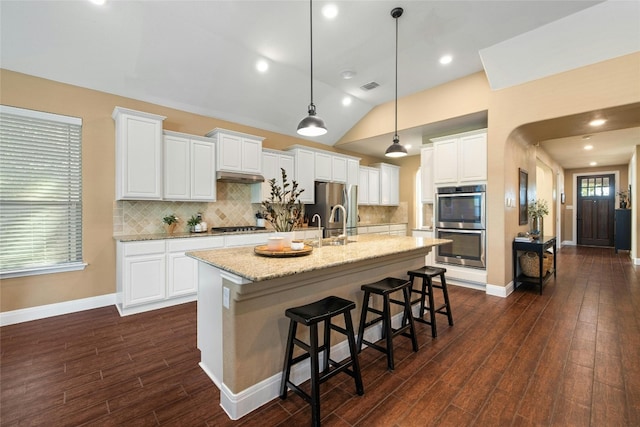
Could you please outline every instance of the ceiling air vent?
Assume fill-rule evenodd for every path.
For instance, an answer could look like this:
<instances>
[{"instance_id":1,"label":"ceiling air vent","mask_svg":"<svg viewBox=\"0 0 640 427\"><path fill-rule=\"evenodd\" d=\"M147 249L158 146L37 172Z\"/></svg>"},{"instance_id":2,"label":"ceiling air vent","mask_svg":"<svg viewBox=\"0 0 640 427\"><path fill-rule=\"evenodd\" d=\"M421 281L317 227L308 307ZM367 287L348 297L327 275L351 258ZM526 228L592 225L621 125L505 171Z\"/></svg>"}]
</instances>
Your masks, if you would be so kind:
<instances>
[{"instance_id":1,"label":"ceiling air vent","mask_svg":"<svg viewBox=\"0 0 640 427\"><path fill-rule=\"evenodd\" d=\"M376 82L371 82L359 87L363 90L368 91L376 88L380 85Z\"/></svg>"}]
</instances>

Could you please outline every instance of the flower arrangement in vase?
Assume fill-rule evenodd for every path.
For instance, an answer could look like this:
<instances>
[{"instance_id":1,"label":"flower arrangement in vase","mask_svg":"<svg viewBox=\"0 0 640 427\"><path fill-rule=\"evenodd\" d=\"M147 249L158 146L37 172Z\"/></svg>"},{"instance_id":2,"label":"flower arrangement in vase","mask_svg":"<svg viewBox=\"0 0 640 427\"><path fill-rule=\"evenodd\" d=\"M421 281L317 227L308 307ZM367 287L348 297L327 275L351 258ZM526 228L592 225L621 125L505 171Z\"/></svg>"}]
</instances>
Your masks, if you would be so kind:
<instances>
[{"instance_id":1,"label":"flower arrangement in vase","mask_svg":"<svg viewBox=\"0 0 640 427\"><path fill-rule=\"evenodd\" d=\"M532 225L530 235L535 238L537 238L543 235L543 217L549 214L549 210L548 206L547 201L543 199L537 200L531 200L528 206L527 212L529 217L532 221Z\"/></svg>"},{"instance_id":2,"label":"flower arrangement in vase","mask_svg":"<svg viewBox=\"0 0 640 427\"><path fill-rule=\"evenodd\" d=\"M620 209L625 209L627 208L628 200L628 193L625 189L625 191L620 191L616 193L619 198L619 205Z\"/></svg>"},{"instance_id":3,"label":"flower arrangement in vase","mask_svg":"<svg viewBox=\"0 0 640 427\"><path fill-rule=\"evenodd\" d=\"M293 231L304 214L304 204L298 199L305 189L299 189L298 183L294 180L290 183L288 182L286 172L283 168L281 168L282 180L282 186L278 185L275 178L268 181L271 188L270 198L262 202L262 210L260 213L273 227L277 232L288 232Z\"/></svg>"}]
</instances>

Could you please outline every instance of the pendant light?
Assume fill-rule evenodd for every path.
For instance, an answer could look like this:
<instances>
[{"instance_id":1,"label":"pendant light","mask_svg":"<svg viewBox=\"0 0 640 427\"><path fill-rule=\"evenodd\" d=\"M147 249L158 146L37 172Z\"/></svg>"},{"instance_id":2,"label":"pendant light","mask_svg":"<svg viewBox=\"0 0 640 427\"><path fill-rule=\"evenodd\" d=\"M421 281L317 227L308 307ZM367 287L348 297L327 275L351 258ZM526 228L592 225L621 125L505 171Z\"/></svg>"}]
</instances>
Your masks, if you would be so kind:
<instances>
[{"instance_id":1,"label":"pendant light","mask_svg":"<svg viewBox=\"0 0 640 427\"><path fill-rule=\"evenodd\" d=\"M393 143L386 149L385 156L394 158L407 156L407 152L406 148L400 144L397 128L397 120L398 112L397 114L398 96L397 94L398 80L398 18L402 16L404 10L400 7L396 7L391 11L391 15L396 21L396 35L395 58L395 131L393 141Z\"/></svg>"},{"instance_id":2,"label":"pendant light","mask_svg":"<svg viewBox=\"0 0 640 427\"><path fill-rule=\"evenodd\" d=\"M326 134L327 130L323 120L316 115L316 108L313 102L313 36L312 21L313 23L312 14L312 0L310 0L310 55L311 59L310 64L310 83L311 92L310 103L308 107L308 116L300 122L297 128L297 133L304 136L318 136Z\"/></svg>"}]
</instances>

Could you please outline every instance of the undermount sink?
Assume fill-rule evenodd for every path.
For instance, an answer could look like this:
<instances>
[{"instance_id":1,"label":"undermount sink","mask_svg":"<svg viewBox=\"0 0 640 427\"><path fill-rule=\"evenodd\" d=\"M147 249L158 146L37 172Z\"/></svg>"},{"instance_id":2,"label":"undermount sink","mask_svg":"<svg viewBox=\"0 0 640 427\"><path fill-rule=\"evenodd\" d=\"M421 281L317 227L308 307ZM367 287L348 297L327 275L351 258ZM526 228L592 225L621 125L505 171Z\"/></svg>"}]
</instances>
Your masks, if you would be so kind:
<instances>
[{"instance_id":1,"label":"undermount sink","mask_svg":"<svg viewBox=\"0 0 640 427\"><path fill-rule=\"evenodd\" d=\"M346 244L356 243L358 241L349 239L345 240L337 237L326 238L322 239L322 246L342 246ZM318 247L318 240L314 239L306 242L305 243L313 247Z\"/></svg>"}]
</instances>

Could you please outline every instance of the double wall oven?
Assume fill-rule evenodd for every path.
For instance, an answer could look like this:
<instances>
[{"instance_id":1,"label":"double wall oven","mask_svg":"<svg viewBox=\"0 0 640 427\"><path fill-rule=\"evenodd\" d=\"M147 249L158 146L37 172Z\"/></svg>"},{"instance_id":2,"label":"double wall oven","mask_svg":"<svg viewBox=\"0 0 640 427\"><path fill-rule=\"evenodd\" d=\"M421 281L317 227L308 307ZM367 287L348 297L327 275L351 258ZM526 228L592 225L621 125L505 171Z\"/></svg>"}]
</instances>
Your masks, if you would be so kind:
<instances>
[{"instance_id":1,"label":"double wall oven","mask_svg":"<svg viewBox=\"0 0 640 427\"><path fill-rule=\"evenodd\" d=\"M485 253L486 241L486 185L470 185L469 186L441 187L437 189L437 194L435 214L435 224L436 238L452 240L452 243L436 246L435 262L485 269L486 265Z\"/></svg>"}]
</instances>

